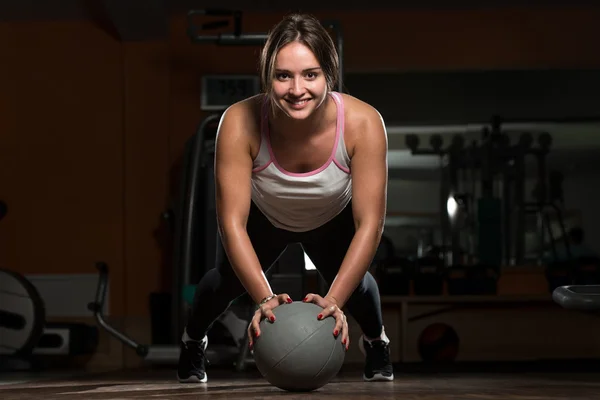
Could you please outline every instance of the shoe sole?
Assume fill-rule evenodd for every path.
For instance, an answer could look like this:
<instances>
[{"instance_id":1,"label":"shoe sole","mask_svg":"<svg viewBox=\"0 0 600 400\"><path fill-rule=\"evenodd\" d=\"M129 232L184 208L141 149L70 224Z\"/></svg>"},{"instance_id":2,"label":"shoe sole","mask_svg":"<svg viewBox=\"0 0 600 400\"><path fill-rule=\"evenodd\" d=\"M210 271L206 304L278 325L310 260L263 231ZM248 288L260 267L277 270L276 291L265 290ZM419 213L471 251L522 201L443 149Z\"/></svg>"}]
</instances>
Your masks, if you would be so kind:
<instances>
[{"instance_id":1,"label":"shoe sole","mask_svg":"<svg viewBox=\"0 0 600 400\"><path fill-rule=\"evenodd\" d=\"M193 375L187 378L183 379L178 376L177 377L179 382L182 383L206 383L207 381L207 375L205 372L205 375L203 379L201 379L198 377Z\"/></svg>"},{"instance_id":2,"label":"shoe sole","mask_svg":"<svg viewBox=\"0 0 600 400\"><path fill-rule=\"evenodd\" d=\"M389 376L385 376L379 373L375 373L373 377L369 378L365 375L363 373L363 380L368 382L387 381L393 381L394 379L394 375ZM366 357L366 351L364 347L363 338L364 340L364 335L362 335L359 339L358 347L362 354Z\"/></svg>"},{"instance_id":3,"label":"shoe sole","mask_svg":"<svg viewBox=\"0 0 600 400\"><path fill-rule=\"evenodd\" d=\"M381 374L377 373L371 378L366 377L363 373L363 380L368 382L385 381L392 381L394 380L394 376L393 374L390 376L385 376Z\"/></svg>"}]
</instances>

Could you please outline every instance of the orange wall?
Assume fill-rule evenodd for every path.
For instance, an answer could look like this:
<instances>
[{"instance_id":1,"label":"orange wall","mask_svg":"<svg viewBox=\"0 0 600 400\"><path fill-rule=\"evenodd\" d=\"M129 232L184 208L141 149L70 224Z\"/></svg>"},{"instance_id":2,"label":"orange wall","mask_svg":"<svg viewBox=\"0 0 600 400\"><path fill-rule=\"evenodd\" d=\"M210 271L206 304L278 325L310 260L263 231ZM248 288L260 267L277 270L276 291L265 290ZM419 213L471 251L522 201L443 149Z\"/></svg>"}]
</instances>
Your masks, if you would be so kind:
<instances>
[{"instance_id":1,"label":"orange wall","mask_svg":"<svg viewBox=\"0 0 600 400\"><path fill-rule=\"evenodd\" d=\"M24 273L77 273L94 271L94 261L104 259L113 266L112 302L123 305L124 235L125 210L123 206L125 153L124 149L123 48L104 32L85 22L55 23L36 22L0 24L0 37L6 39L1 48L0 79L3 128L0 133L0 196L9 204L9 215L0 224L0 265Z\"/></svg>"},{"instance_id":2,"label":"orange wall","mask_svg":"<svg viewBox=\"0 0 600 400\"><path fill-rule=\"evenodd\" d=\"M170 261L161 214L169 205L184 142L192 135L203 115L199 109L199 77L206 73L252 73L256 70L258 47L222 48L211 45L193 45L186 36L184 15L172 18L170 37L166 41L122 43L87 21L51 22L16 22L0 24L0 113L0 197L10 205L9 216L0 223L0 265L24 273L93 273L95 260L105 260L111 269L111 313L118 315L147 315L148 292L169 288ZM317 16L340 19L344 27L346 71L353 72L384 70L425 70L497 68L600 67L600 56L594 38L600 37L600 9L553 8L494 11L409 11L394 13L322 13ZM247 14L243 23L246 31L265 31L281 17L277 14Z\"/></svg>"}]
</instances>

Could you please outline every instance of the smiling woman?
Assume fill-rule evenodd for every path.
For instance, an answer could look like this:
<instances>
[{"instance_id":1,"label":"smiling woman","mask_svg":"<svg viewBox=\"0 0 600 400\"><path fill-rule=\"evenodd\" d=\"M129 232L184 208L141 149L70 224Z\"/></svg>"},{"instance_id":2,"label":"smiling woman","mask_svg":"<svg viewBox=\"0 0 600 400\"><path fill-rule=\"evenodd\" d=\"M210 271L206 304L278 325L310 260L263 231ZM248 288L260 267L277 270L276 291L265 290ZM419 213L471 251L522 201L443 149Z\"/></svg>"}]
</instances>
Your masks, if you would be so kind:
<instances>
[{"instance_id":1,"label":"smiling woman","mask_svg":"<svg viewBox=\"0 0 600 400\"><path fill-rule=\"evenodd\" d=\"M248 329L249 345L260 339L260 321L264 319L277 324L274 309L293 301L288 294L274 294L264 274L290 243L301 243L305 252L330 287L325 297L310 293L302 301L316 304L321 311L313 316L319 321L330 317L335 321L331 334L348 350L350 343L347 320L342 309L346 306L364 332L357 344L366 356L364 380L394 380L388 340L384 330L378 286L368 270L381 238L386 210L387 166L387 137L383 120L376 109L359 99L334 91L339 73L339 60L333 40L318 20L309 15L293 14L284 19L271 30L261 54L260 73L263 93L233 104L224 112L218 129L215 156L215 185L220 254L213 269L209 270L198 284L189 321L182 339L178 378L183 382L206 382L205 362L206 334L212 324L245 290L259 306Z\"/></svg>"},{"instance_id":2,"label":"smiling woman","mask_svg":"<svg viewBox=\"0 0 600 400\"><path fill-rule=\"evenodd\" d=\"M327 79L314 54L306 45L298 42L292 42L283 47L279 52L276 58L274 77L270 92L273 103L290 118L305 119L323 104L330 89L327 84Z\"/></svg>"},{"instance_id":3,"label":"smiling woman","mask_svg":"<svg viewBox=\"0 0 600 400\"><path fill-rule=\"evenodd\" d=\"M333 90L336 85L340 63L334 42L318 20L304 15L295 14L286 18L271 31L261 54L260 63L260 74L262 87L264 92L271 95L271 99L275 101L289 92L292 98L296 95L302 95L302 89L306 84L320 96L320 103L324 100L327 92Z\"/></svg>"}]
</instances>

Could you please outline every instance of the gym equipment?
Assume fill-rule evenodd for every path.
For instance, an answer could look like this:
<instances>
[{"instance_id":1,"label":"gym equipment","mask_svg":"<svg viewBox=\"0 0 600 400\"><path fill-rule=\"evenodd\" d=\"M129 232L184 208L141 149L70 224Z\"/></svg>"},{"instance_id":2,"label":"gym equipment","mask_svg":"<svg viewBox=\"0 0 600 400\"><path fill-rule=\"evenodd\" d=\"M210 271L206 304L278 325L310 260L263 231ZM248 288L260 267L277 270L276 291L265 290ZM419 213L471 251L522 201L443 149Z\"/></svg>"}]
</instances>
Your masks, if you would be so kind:
<instances>
[{"instance_id":1,"label":"gym equipment","mask_svg":"<svg viewBox=\"0 0 600 400\"><path fill-rule=\"evenodd\" d=\"M465 295L469 294L471 286L469 282L469 268L464 265L453 265L446 268L446 273L447 291L449 295Z\"/></svg>"},{"instance_id":2,"label":"gym equipment","mask_svg":"<svg viewBox=\"0 0 600 400\"><path fill-rule=\"evenodd\" d=\"M260 322L261 336L255 340L254 349L254 356L257 367L264 378L275 386L288 391L312 391L325 385L336 376L343 364L345 356L345 349L341 342L341 335L334 337L335 318L329 317L319 321L316 316L323 310L313 303L293 302L295 303L281 305L273 310L277 320L273 323L264 320Z\"/></svg>"},{"instance_id":3,"label":"gym equipment","mask_svg":"<svg viewBox=\"0 0 600 400\"><path fill-rule=\"evenodd\" d=\"M483 264L476 264L468 268L468 295L493 295L497 294L497 287L500 274L500 270L498 266L490 266Z\"/></svg>"},{"instance_id":4,"label":"gym equipment","mask_svg":"<svg viewBox=\"0 0 600 400\"><path fill-rule=\"evenodd\" d=\"M497 293L497 286L500 273L498 267L488 266L481 264L475 264L473 265L453 265L446 268L446 276L447 290L449 295L493 295Z\"/></svg>"},{"instance_id":5,"label":"gym equipment","mask_svg":"<svg viewBox=\"0 0 600 400\"><path fill-rule=\"evenodd\" d=\"M187 32L189 37L193 43L202 44L210 43L222 46L261 46L266 40L269 34L260 32L248 33L244 33L242 26L242 12L238 10L208 9L201 9L188 11L187 18L188 27ZM343 48L344 42L342 28L339 21L331 20L321 21L321 24L335 33L334 39L339 60L339 72L337 86L337 91L343 92L343 79L344 75L343 60ZM228 27L232 19L233 21L233 31L230 33L208 34L200 34L199 32ZM195 23L199 16L206 17L229 17L231 20L226 19L208 22L198 25Z\"/></svg>"},{"instance_id":6,"label":"gym equipment","mask_svg":"<svg viewBox=\"0 0 600 400\"><path fill-rule=\"evenodd\" d=\"M141 355L149 362L162 363L176 363L179 356L179 343L187 318L188 311L197 283L208 270L214 267L217 256L217 228L213 170L215 141L220 114L216 113L208 116L201 121L194 135L185 143L177 202L174 208L168 212L172 219L174 233L173 238L173 274L170 301L171 308L168 334L161 334L160 340L148 347L149 355L142 351ZM218 320L209 333L210 350L206 350L213 365L237 363L238 368L242 368L246 355L241 353L240 342L245 345L232 331L237 331L238 319L224 315L222 319ZM242 308L249 309L251 305L241 304ZM237 302L244 303L244 297Z\"/></svg>"},{"instance_id":7,"label":"gym equipment","mask_svg":"<svg viewBox=\"0 0 600 400\"><path fill-rule=\"evenodd\" d=\"M83 324L73 323L47 322L45 304L37 288L24 276L16 272L0 268L0 370L24 370L31 369L34 365L39 366L42 356L69 356L94 353L98 343L98 334L97 329ZM0 201L0 221L7 215L8 208L5 202Z\"/></svg>"},{"instance_id":8,"label":"gym equipment","mask_svg":"<svg viewBox=\"0 0 600 400\"><path fill-rule=\"evenodd\" d=\"M220 115L212 114L201 121L195 134L185 143L177 207L172 212L174 220L173 265L173 283L171 297L171 342L178 345L183 329L187 313L182 294L188 286L197 283L204 273L213 267L215 263L217 247L217 233L216 210L214 190L214 173L213 169L215 140Z\"/></svg>"},{"instance_id":9,"label":"gym equipment","mask_svg":"<svg viewBox=\"0 0 600 400\"><path fill-rule=\"evenodd\" d=\"M149 363L160 364L172 364L178 361L180 351L179 346L180 337L175 344L159 345L147 345L136 342L135 340L116 329L105 320L103 312L108 284L108 265L103 262L99 262L95 265L99 272L99 277L95 301L88 304L88 309L93 312L95 318L98 324L111 335L132 349L142 358ZM229 346L215 345L211 344L206 351L207 358L214 360L227 360L233 362L239 355L239 348L235 346Z\"/></svg>"},{"instance_id":10,"label":"gym equipment","mask_svg":"<svg viewBox=\"0 0 600 400\"><path fill-rule=\"evenodd\" d=\"M376 276L379 289L382 295L388 295L401 296L409 294L412 275L414 270L414 263L405 257L393 256L379 262L376 267Z\"/></svg>"},{"instance_id":11,"label":"gym equipment","mask_svg":"<svg viewBox=\"0 0 600 400\"><path fill-rule=\"evenodd\" d=\"M460 133L454 134L450 143L446 148L441 135L435 134L430 137L430 149L419 148L419 136L412 134L406 136L406 145L413 155L432 155L440 158L441 185L440 198L442 238L440 245L444 247L449 244L451 257L444 257L447 265L465 264L464 251L469 264L476 262L496 268L502 265L525 263L525 238L528 216L535 215L537 219L537 233L541 244L545 244L545 232L549 235L551 245L556 242L551 225L552 218L557 220L563 233L565 232L562 216L562 178L559 172L552 172L549 180L546 168L546 159L552 143L552 137L546 132L528 132L502 128L503 119L496 116L491 119L489 126L482 127L479 139L466 144L466 137ZM530 156L536 159L538 188L532 202L525 201L525 160ZM509 134L515 134L520 137L515 143L511 143ZM537 134L537 148L532 144ZM538 260L541 260L542 246L540 246Z\"/></svg>"},{"instance_id":12,"label":"gym equipment","mask_svg":"<svg viewBox=\"0 0 600 400\"><path fill-rule=\"evenodd\" d=\"M395 247L391 239L385 235L383 235L373 260L372 265L375 271L375 276L381 295L408 295L410 291L411 278L414 267L413 262L404 257L397 256L395 253Z\"/></svg>"},{"instance_id":13,"label":"gym equipment","mask_svg":"<svg viewBox=\"0 0 600 400\"><path fill-rule=\"evenodd\" d=\"M38 341L32 353L33 355L54 356L69 356L88 355L92 354L96 351L99 340L98 328L81 323L58 323L49 323L44 327L43 332Z\"/></svg>"},{"instance_id":14,"label":"gym equipment","mask_svg":"<svg viewBox=\"0 0 600 400\"><path fill-rule=\"evenodd\" d=\"M598 313L600 310L600 285L569 285L556 288L553 292L552 295L554 301L565 309Z\"/></svg>"},{"instance_id":15,"label":"gym equipment","mask_svg":"<svg viewBox=\"0 0 600 400\"><path fill-rule=\"evenodd\" d=\"M433 323L424 329L419 336L418 341L418 352L424 362L431 363L453 362L459 354L460 341L459 337L454 328L446 324L440 323Z\"/></svg>"},{"instance_id":16,"label":"gym equipment","mask_svg":"<svg viewBox=\"0 0 600 400\"><path fill-rule=\"evenodd\" d=\"M43 301L35 287L24 277L15 272L0 268L0 355L5 356L26 357L31 354L43 332L45 321L45 310Z\"/></svg>"},{"instance_id":17,"label":"gym equipment","mask_svg":"<svg viewBox=\"0 0 600 400\"><path fill-rule=\"evenodd\" d=\"M413 278L413 283L414 293L417 295L430 296L441 295L443 292L445 273L444 261L439 255L434 253L418 258L415 263Z\"/></svg>"}]
</instances>

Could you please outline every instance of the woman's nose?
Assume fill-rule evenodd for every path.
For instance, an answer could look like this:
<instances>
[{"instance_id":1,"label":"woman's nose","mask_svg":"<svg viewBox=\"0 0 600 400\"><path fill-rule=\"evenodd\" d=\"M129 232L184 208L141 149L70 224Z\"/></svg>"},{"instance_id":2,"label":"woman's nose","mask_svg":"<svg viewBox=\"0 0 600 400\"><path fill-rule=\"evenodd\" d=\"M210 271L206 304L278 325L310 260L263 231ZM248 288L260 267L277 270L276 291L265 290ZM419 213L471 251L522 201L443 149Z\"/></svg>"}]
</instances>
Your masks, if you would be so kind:
<instances>
[{"instance_id":1,"label":"woman's nose","mask_svg":"<svg viewBox=\"0 0 600 400\"><path fill-rule=\"evenodd\" d=\"M294 78L296 79L292 79L290 84L289 93L295 96L301 95L303 92L303 88L302 81L299 79Z\"/></svg>"}]
</instances>

